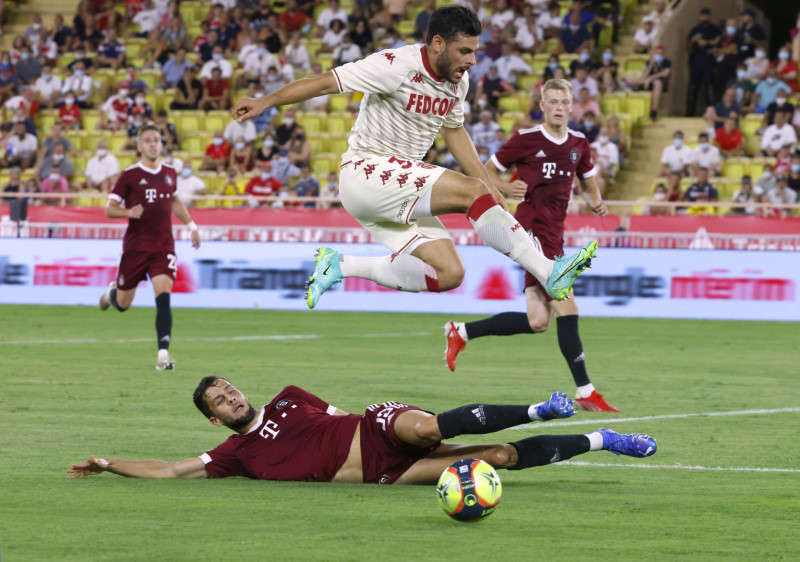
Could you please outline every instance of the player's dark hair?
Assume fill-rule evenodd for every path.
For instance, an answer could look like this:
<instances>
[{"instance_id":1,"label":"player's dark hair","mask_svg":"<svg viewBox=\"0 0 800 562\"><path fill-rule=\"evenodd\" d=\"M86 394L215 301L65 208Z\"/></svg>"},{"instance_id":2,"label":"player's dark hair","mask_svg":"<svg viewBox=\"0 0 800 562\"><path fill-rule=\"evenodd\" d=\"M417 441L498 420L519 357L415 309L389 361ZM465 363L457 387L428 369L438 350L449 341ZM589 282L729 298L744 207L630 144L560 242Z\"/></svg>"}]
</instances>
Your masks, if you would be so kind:
<instances>
[{"instance_id":1,"label":"player's dark hair","mask_svg":"<svg viewBox=\"0 0 800 562\"><path fill-rule=\"evenodd\" d=\"M476 36L480 35L482 28L481 24L475 13L471 10L467 8L459 6L448 6L434 11L430 18L426 36L426 43L430 45L435 35L439 35L447 43L455 39L458 34L462 34L468 36Z\"/></svg>"},{"instance_id":2,"label":"player's dark hair","mask_svg":"<svg viewBox=\"0 0 800 562\"><path fill-rule=\"evenodd\" d=\"M213 376L207 376L202 379L194 391L193 396L193 400L196 407L202 412L205 417L209 418L213 415L205 398L204 395L207 389L214 384L219 377L211 375Z\"/></svg>"},{"instance_id":3,"label":"player's dark hair","mask_svg":"<svg viewBox=\"0 0 800 562\"><path fill-rule=\"evenodd\" d=\"M148 131L157 131L160 136L160 131L156 125L152 123L147 123L142 126L139 130L137 134L137 140L142 138L143 134Z\"/></svg>"}]
</instances>

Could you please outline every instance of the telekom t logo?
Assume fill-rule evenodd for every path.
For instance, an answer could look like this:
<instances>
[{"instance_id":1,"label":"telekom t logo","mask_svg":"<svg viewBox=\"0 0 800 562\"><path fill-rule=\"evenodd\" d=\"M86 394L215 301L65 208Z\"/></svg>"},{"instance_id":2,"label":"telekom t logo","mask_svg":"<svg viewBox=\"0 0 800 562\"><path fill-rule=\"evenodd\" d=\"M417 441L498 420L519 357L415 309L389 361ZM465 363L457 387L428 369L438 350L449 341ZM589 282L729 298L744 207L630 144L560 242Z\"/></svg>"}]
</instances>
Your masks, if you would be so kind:
<instances>
[{"instance_id":1,"label":"telekom t logo","mask_svg":"<svg viewBox=\"0 0 800 562\"><path fill-rule=\"evenodd\" d=\"M145 190L145 196L147 200L148 203L153 203L156 199L157 194L157 190L153 188L149 188Z\"/></svg>"},{"instance_id":2,"label":"telekom t logo","mask_svg":"<svg viewBox=\"0 0 800 562\"><path fill-rule=\"evenodd\" d=\"M556 169L556 163L552 162L544 162L542 168L543 175L547 179L551 179Z\"/></svg>"}]
</instances>

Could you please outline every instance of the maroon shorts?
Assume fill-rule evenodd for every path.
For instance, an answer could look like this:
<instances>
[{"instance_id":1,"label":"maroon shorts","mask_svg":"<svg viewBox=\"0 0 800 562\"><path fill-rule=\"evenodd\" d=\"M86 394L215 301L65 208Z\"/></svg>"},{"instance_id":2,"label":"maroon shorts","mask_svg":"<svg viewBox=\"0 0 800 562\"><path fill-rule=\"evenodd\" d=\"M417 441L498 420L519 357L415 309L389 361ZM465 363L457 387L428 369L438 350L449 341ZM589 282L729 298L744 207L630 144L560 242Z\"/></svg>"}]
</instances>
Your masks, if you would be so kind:
<instances>
[{"instance_id":1,"label":"maroon shorts","mask_svg":"<svg viewBox=\"0 0 800 562\"><path fill-rule=\"evenodd\" d=\"M563 254L563 241L554 242L538 238L535 234L531 234L534 240L534 243L541 248L542 252L548 259L552 259ZM527 271L525 274L525 288L532 287L537 287L548 302L553 300L538 280Z\"/></svg>"},{"instance_id":2,"label":"maroon shorts","mask_svg":"<svg viewBox=\"0 0 800 562\"><path fill-rule=\"evenodd\" d=\"M418 460L425 457L438 447L439 442L429 447L419 447L402 442L395 433L394 426L398 415L406 411L412 410L427 411L415 406L392 402L369 405L362 417L360 425L360 435L363 481L369 483L391 484L395 481Z\"/></svg>"},{"instance_id":3,"label":"maroon shorts","mask_svg":"<svg viewBox=\"0 0 800 562\"><path fill-rule=\"evenodd\" d=\"M117 278L117 288L124 290L134 289L147 275L152 279L155 275L166 274L174 281L176 277L177 267L177 261L174 253L158 252L146 252L131 251L123 253L120 263Z\"/></svg>"}]
</instances>

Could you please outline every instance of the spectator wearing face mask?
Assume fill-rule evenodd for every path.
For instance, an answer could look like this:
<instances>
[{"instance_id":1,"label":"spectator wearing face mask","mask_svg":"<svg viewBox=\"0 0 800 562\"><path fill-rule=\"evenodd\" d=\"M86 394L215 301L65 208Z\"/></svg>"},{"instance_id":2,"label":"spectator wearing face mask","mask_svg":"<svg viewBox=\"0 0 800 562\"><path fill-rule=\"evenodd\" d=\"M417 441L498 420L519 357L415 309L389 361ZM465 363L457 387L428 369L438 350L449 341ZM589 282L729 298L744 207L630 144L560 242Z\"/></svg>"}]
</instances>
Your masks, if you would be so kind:
<instances>
[{"instance_id":1,"label":"spectator wearing face mask","mask_svg":"<svg viewBox=\"0 0 800 562\"><path fill-rule=\"evenodd\" d=\"M291 178L298 176L300 172L298 167L291 163L288 157L288 148L280 148L277 154L272 157L271 164L272 174L283 184L287 184Z\"/></svg>"},{"instance_id":2,"label":"spectator wearing face mask","mask_svg":"<svg viewBox=\"0 0 800 562\"><path fill-rule=\"evenodd\" d=\"M133 105L133 101L130 97L130 93L127 83L123 83L118 91L107 99L101 107L101 127L112 131L123 130L127 127L130 117L130 111Z\"/></svg>"},{"instance_id":3,"label":"spectator wearing face mask","mask_svg":"<svg viewBox=\"0 0 800 562\"><path fill-rule=\"evenodd\" d=\"M691 149L684 144L684 136L681 130L674 132L672 143L663 149L661 159L662 170L660 175L667 176L671 174L684 175L688 175L688 167L691 162Z\"/></svg>"},{"instance_id":4,"label":"spectator wearing face mask","mask_svg":"<svg viewBox=\"0 0 800 562\"><path fill-rule=\"evenodd\" d=\"M780 150L793 146L797 143L797 137L795 129L787 121L787 115L783 112L775 112L775 123L766 128L762 135L762 155L769 156L776 156Z\"/></svg>"},{"instance_id":5,"label":"spectator wearing face mask","mask_svg":"<svg viewBox=\"0 0 800 562\"><path fill-rule=\"evenodd\" d=\"M203 85L195 76L193 67L189 67L184 71L182 79L178 83L176 88L174 101L170 103L170 108L176 110L186 110L197 109L200 100L203 94Z\"/></svg>"},{"instance_id":6,"label":"spectator wearing face mask","mask_svg":"<svg viewBox=\"0 0 800 562\"><path fill-rule=\"evenodd\" d=\"M668 197L667 187L663 182L659 182L654 189L651 202L647 209L646 213L650 215L668 215L672 214L672 207L668 205L663 205L662 203L666 202Z\"/></svg>"},{"instance_id":7,"label":"spectator wearing face mask","mask_svg":"<svg viewBox=\"0 0 800 562\"><path fill-rule=\"evenodd\" d=\"M783 46L778 53L778 60L774 66L778 73L778 78L784 82L790 87L792 92L797 92L800 88L798 84L798 65L796 61L791 59L790 48L789 46Z\"/></svg>"},{"instance_id":8,"label":"spectator wearing face mask","mask_svg":"<svg viewBox=\"0 0 800 562\"><path fill-rule=\"evenodd\" d=\"M690 158L690 165L693 175L696 175L698 169L702 167L707 169L710 175L715 176L719 175L721 162L721 157L718 148L710 143L708 133L703 132L698 135L698 146L692 150Z\"/></svg>"},{"instance_id":9,"label":"spectator wearing face mask","mask_svg":"<svg viewBox=\"0 0 800 562\"><path fill-rule=\"evenodd\" d=\"M216 171L221 173L226 169L231 149L231 145L224 139L222 131L216 131L211 143L207 147L205 151L203 161L201 165L201 171Z\"/></svg>"},{"instance_id":10,"label":"spectator wearing face mask","mask_svg":"<svg viewBox=\"0 0 800 562\"><path fill-rule=\"evenodd\" d=\"M235 138L228 161L228 169L235 169L238 175L243 175L254 168L254 159L251 147L241 138Z\"/></svg>"},{"instance_id":11,"label":"spectator wearing face mask","mask_svg":"<svg viewBox=\"0 0 800 562\"><path fill-rule=\"evenodd\" d=\"M200 74L200 79L208 79L212 78L212 72L214 68L219 68L221 73L221 77L226 79L231 77L233 70L231 63L224 58L224 52L222 46L218 45L213 47L212 58L202 66Z\"/></svg>"},{"instance_id":12,"label":"spectator wearing face mask","mask_svg":"<svg viewBox=\"0 0 800 562\"><path fill-rule=\"evenodd\" d=\"M559 47L561 52L572 53L578 52L581 48L590 46L592 36L585 26L583 26L571 19L569 23L559 32Z\"/></svg>"},{"instance_id":13,"label":"spectator wearing face mask","mask_svg":"<svg viewBox=\"0 0 800 562\"><path fill-rule=\"evenodd\" d=\"M600 127L596 120L596 115L591 111L586 111L583 116L582 120L576 129L584 134L590 144L596 141L600 131Z\"/></svg>"},{"instance_id":14,"label":"spectator wearing face mask","mask_svg":"<svg viewBox=\"0 0 800 562\"><path fill-rule=\"evenodd\" d=\"M257 133L255 126L251 120L248 120L241 123L235 120L231 120L226 126L223 136L228 142L235 142L236 139L240 139L249 145L255 141Z\"/></svg>"},{"instance_id":15,"label":"spectator wearing face mask","mask_svg":"<svg viewBox=\"0 0 800 562\"><path fill-rule=\"evenodd\" d=\"M288 152L287 156L290 162L296 166L300 166L304 163L309 164L311 157L312 149L311 145L306 136L305 132L301 127L288 143Z\"/></svg>"},{"instance_id":16,"label":"spectator wearing face mask","mask_svg":"<svg viewBox=\"0 0 800 562\"><path fill-rule=\"evenodd\" d=\"M86 75L82 63L78 62L75 66L72 74L63 81L61 91L62 96L65 102L67 97L72 97L75 104L84 109L89 107L88 102L92 87L92 81L90 77Z\"/></svg>"},{"instance_id":17,"label":"spectator wearing face mask","mask_svg":"<svg viewBox=\"0 0 800 562\"><path fill-rule=\"evenodd\" d=\"M630 86L637 90L651 91L651 102L650 119L656 120L661 97L663 93L667 92L671 73L671 61L664 56L664 46L658 45L653 48L651 56L648 60L642 73L638 78L627 81Z\"/></svg>"},{"instance_id":18,"label":"spectator wearing face mask","mask_svg":"<svg viewBox=\"0 0 800 562\"><path fill-rule=\"evenodd\" d=\"M147 102L144 93L136 93L134 99L134 103L129 107L128 112L131 118L139 116L145 121L152 120L153 116L152 106Z\"/></svg>"},{"instance_id":19,"label":"spectator wearing face mask","mask_svg":"<svg viewBox=\"0 0 800 562\"><path fill-rule=\"evenodd\" d=\"M40 183L40 191L43 193L69 193L69 184L66 178L56 170L53 171L46 175ZM46 205L55 205L64 206L68 204L68 199L64 197L55 197L51 198L45 198L41 199L42 203Z\"/></svg>"},{"instance_id":20,"label":"spectator wearing face mask","mask_svg":"<svg viewBox=\"0 0 800 562\"><path fill-rule=\"evenodd\" d=\"M766 35L763 28L755 22L755 11L748 9L741 14L739 27L736 33L735 40L739 48L739 56L742 61L752 56L757 49L759 45L765 41Z\"/></svg>"},{"instance_id":21,"label":"spectator wearing face mask","mask_svg":"<svg viewBox=\"0 0 800 562\"><path fill-rule=\"evenodd\" d=\"M795 199L800 199L800 156L796 153L792 156L791 160L789 173L787 179L787 185L794 191L796 196Z\"/></svg>"},{"instance_id":22,"label":"spectator wearing face mask","mask_svg":"<svg viewBox=\"0 0 800 562\"><path fill-rule=\"evenodd\" d=\"M72 130L80 129L81 123L81 112L77 104L76 105L74 96L70 94L64 97L64 103L59 109L59 120L65 129Z\"/></svg>"},{"instance_id":23,"label":"spectator wearing face mask","mask_svg":"<svg viewBox=\"0 0 800 562\"><path fill-rule=\"evenodd\" d=\"M633 53L641 54L648 53L650 50L655 40L658 30L653 19L649 17L645 17L642 22L642 26L636 32L633 38L634 42Z\"/></svg>"},{"instance_id":24,"label":"spectator wearing face mask","mask_svg":"<svg viewBox=\"0 0 800 562\"><path fill-rule=\"evenodd\" d=\"M761 203L764 192L760 187L752 185L751 177L748 175L743 175L741 179L741 184L740 188L735 194L732 199L733 202L741 204L743 206L734 206L730 208L730 214L737 215L754 215L758 214L758 209L752 204Z\"/></svg>"},{"instance_id":25,"label":"spectator wearing face mask","mask_svg":"<svg viewBox=\"0 0 800 562\"><path fill-rule=\"evenodd\" d=\"M271 136L266 136L263 140L258 150L256 151L255 158L258 163L265 161L271 161L273 156L277 154L278 148L274 140Z\"/></svg>"},{"instance_id":26,"label":"spectator wearing face mask","mask_svg":"<svg viewBox=\"0 0 800 562\"><path fill-rule=\"evenodd\" d=\"M759 46L756 49L752 57L745 60L746 68L746 78L756 85L766 77L767 72L770 67L770 63L764 46Z\"/></svg>"},{"instance_id":27,"label":"spectator wearing face mask","mask_svg":"<svg viewBox=\"0 0 800 562\"><path fill-rule=\"evenodd\" d=\"M578 53L578 57L570 62L569 67L569 76L572 78L576 77L578 68L583 67L586 69L590 76L593 76L592 70L593 66L591 60L591 53L589 47L582 47Z\"/></svg>"},{"instance_id":28,"label":"spectator wearing face mask","mask_svg":"<svg viewBox=\"0 0 800 562\"><path fill-rule=\"evenodd\" d=\"M580 94L577 99L573 102L573 106L571 115L572 121L577 122L582 121L585 114L589 112L602 119L602 114L601 109L597 101L591 98L588 88L585 87L580 89Z\"/></svg>"},{"instance_id":29,"label":"spectator wearing face mask","mask_svg":"<svg viewBox=\"0 0 800 562\"><path fill-rule=\"evenodd\" d=\"M547 11L540 14L536 23L540 34L545 38L557 37L565 25L560 14L560 6L557 0L552 0L547 7Z\"/></svg>"},{"instance_id":30,"label":"spectator wearing face mask","mask_svg":"<svg viewBox=\"0 0 800 562\"><path fill-rule=\"evenodd\" d=\"M736 102L735 90L731 88L726 89L720 102L713 106L707 107L704 117L710 129L717 129L723 126L724 120L731 114L739 114L742 110Z\"/></svg>"},{"instance_id":31,"label":"spectator wearing face mask","mask_svg":"<svg viewBox=\"0 0 800 562\"><path fill-rule=\"evenodd\" d=\"M744 154L742 133L737 124L737 114L731 112L728 117L724 119L724 126L716 129L715 134L715 141L720 150L722 156L725 158L741 156Z\"/></svg>"},{"instance_id":32,"label":"spectator wearing face mask","mask_svg":"<svg viewBox=\"0 0 800 562\"><path fill-rule=\"evenodd\" d=\"M110 191L113 186L114 181L119 172L119 164L117 158L108 151L105 139L98 142L96 153L87 162L85 173L87 188L93 190L98 190L105 193Z\"/></svg>"},{"instance_id":33,"label":"spectator wearing face mask","mask_svg":"<svg viewBox=\"0 0 800 562\"><path fill-rule=\"evenodd\" d=\"M262 76L267 73L270 67L275 66L279 63L274 56L267 50L265 42L246 44L240 51L239 58L244 72L240 76L236 86L240 88L250 80L257 80Z\"/></svg>"},{"instance_id":34,"label":"spectator wearing face mask","mask_svg":"<svg viewBox=\"0 0 800 562\"><path fill-rule=\"evenodd\" d=\"M791 93L791 88L783 82L777 79L777 70L771 67L767 72L767 77L757 84L754 94L755 113L764 113L766 109L777 97L779 93L783 93L785 97Z\"/></svg>"},{"instance_id":35,"label":"spectator wearing face mask","mask_svg":"<svg viewBox=\"0 0 800 562\"><path fill-rule=\"evenodd\" d=\"M203 88L203 94L198 105L199 109L206 110L223 110L228 109L230 104L229 91L229 83L228 79L222 77L219 67L211 70L211 78L204 81Z\"/></svg>"},{"instance_id":36,"label":"spectator wearing face mask","mask_svg":"<svg viewBox=\"0 0 800 562\"><path fill-rule=\"evenodd\" d=\"M765 194L769 191L774 188L776 184L776 180L775 173L769 167L765 167L761 175L756 182L755 186L757 187Z\"/></svg>"},{"instance_id":37,"label":"spectator wearing face mask","mask_svg":"<svg viewBox=\"0 0 800 562\"><path fill-rule=\"evenodd\" d=\"M36 137L26 131L24 123L18 122L13 125L11 134L6 139L4 162L2 167L12 167L17 166L24 169L32 166L36 159L38 145L38 141Z\"/></svg>"},{"instance_id":38,"label":"spectator wearing face mask","mask_svg":"<svg viewBox=\"0 0 800 562\"><path fill-rule=\"evenodd\" d=\"M295 120L296 114L295 110L290 109L285 112L282 123L275 129L275 140L278 146L282 147L286 146L289 140L295 135L299 128L299 126Z\"/></svg>"},{"instance_id":39,"label":"spectator wearing face mask","mask_svg":"<svg viewBox=\"0 0 800 562\"><path fill-rule=\"evenodd\" d=\"M41 75L34 84L34 89L37 95L40 105L47 108L55 107L59 97L62 85L62 79L54 74L52 65L46 64Z\"/></svg>"},{"instance_id":40,"label":"spectator wearing face mask","mask_svg":"<svg viewBox=\"0 0 800 562\"><path fill-rule=\"evenodd\" d=\"M25 84L29 84L38 79L42 72L43 66L39 59L31 53L30 48L26 47L21 50L20 54L21 58L15 65L15 74L21 83Z\"/></svg>"},{"instance_id":41,"label":"spectator wearing face mask","mask_svg":"<svg viewBox=\"0 0 800 562\"><path fill-rule=\"evenodd\" d=\"M784 91L780 91L776 95L775 99L767 107L764 113L764 119L762 123L762 127L766 127L774 123L775 114L780 111L785 113L788 115L793 115L795 107L792 103L790 103Z\"/></svg>"},{"instance_id":42,"label":"spectator wearing face mask","mask_svg":"<svg viewBox=\"0 0 800 562\"><path fill-rule=\"evenodd\" d=\"M176 186L177 195L186 207L194 206L195 201L194 196L205 195L206 187L202 179L193 174L191 166L185 165L177 177Z\"/></svg>"},{"instance_id":43,"label":"spectator wearing face mask","mask_svg":"<svg viewBox=\"0 0 800 562\"><path fill-rule=\"evenodd\" d=\"M741 63L737 67L735 77L730 79L725 86L726 89L731 88L735 90L736 102L741 108L741 114L746 114L752 112L754 108L752 105L752 99L755 86L747 77L747 68L745 64Z\"/></svg>"},{"instance_id":44,"label":"spectator wearing face mask","mask_svg":"<svg viewBox=\"0 0 800 562\"><path fill-rule=\"evenodd\" d=\"M259 162L258 169L259 173L255 176L251 178L247 184L245 191L249 196L248 203L251 207L265 206L269 206L268 202L256 201L255 197L264 196L272 196L277 194L282 184L280 180L273 175L270 161Z\"/></svg>"},{"instance_id":45,"label":"spectator wearing face mask","mask_svg":"<svg viewBox=\"0 0 800 562\"><path fill-rule=\"evenodd\" d=\"M615 178L619 165L619 148L609 139L607 129L602 127L596 141L590 145L597 152L597 161L600 165L603 176L607 178Z\"/></svg>"}]
</instances>

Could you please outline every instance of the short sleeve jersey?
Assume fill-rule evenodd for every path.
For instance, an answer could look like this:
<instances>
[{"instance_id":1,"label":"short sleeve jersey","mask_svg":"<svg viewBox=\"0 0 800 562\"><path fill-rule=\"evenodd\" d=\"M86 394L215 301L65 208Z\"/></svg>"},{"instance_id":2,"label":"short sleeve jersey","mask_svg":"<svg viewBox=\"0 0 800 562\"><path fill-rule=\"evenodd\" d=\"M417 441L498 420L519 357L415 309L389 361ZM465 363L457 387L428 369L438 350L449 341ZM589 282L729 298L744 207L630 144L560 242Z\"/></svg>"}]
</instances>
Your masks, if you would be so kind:
<instances>
[{"instance_id":1,"label":"short sleeve jersey","mask_svg":"<svg viewBox=\"0 0 800 562\"><path fill-rule=\"evenodd\" d=\"M129 209L140 203L144 209L140 219L130 219L123 241L123 252L137 251L155 253L159 252L174 253L174 243L171 220L172 207L177 187L177 175L175 169L162 163L154 170L145 167L139 162L124 170L117 180L113 189L109 196L109 200L116 200L124 207Z\"/></svg>"},{"instance_id":2,"label":"short sleeve jersey","mask_svg":"<svg viewBox=\"0 0 800 562\"><path fill-rule=\"evenodd\" d=\"M246 434L234 434L217 447L201 455L208 476L214 478L241 476L257 479L299 481L330 481L347 458L354 433L361 420L361 415L334 416L336 408L304 389L294 386L286 386L259 412L256 425Z\"/></svg>"},{"instance_id":3,"label":"short sleeve jersey","mask_svg":"<svg viewBox=\"0 0 800 562\"><path fill-rule=\"evenodd\" d=\"M491 158L493 164L502 172L515 165L519 176L528 186L524 201L518 206L516 217L525 228L531 230L538 238L545 238L553 244L560 244L563 237L566 212L575 175L584 180L595 175L599 172L592 162L589 143L582 133L569 129L563 139L556 139L546 132L541 124L532 128L518 130Z\"/></svg>"},{"instance_id":4,"label":"short sleeve jersey","mask_svg":"<svg viewBox=\"0 0 800 562\"><path fill-rule=\"evenodd\" d=\"M464 124L463 106L469 87L468 72L455 84L438 75L429 63L425 45L417 44L377 52L361 60L333 68L340 92L344 93L356 91L364 94L357 119L349 137L349 148L355 152L420 160L432 145L441 127L456 128Z\"/></svg>"}]
</instances>

